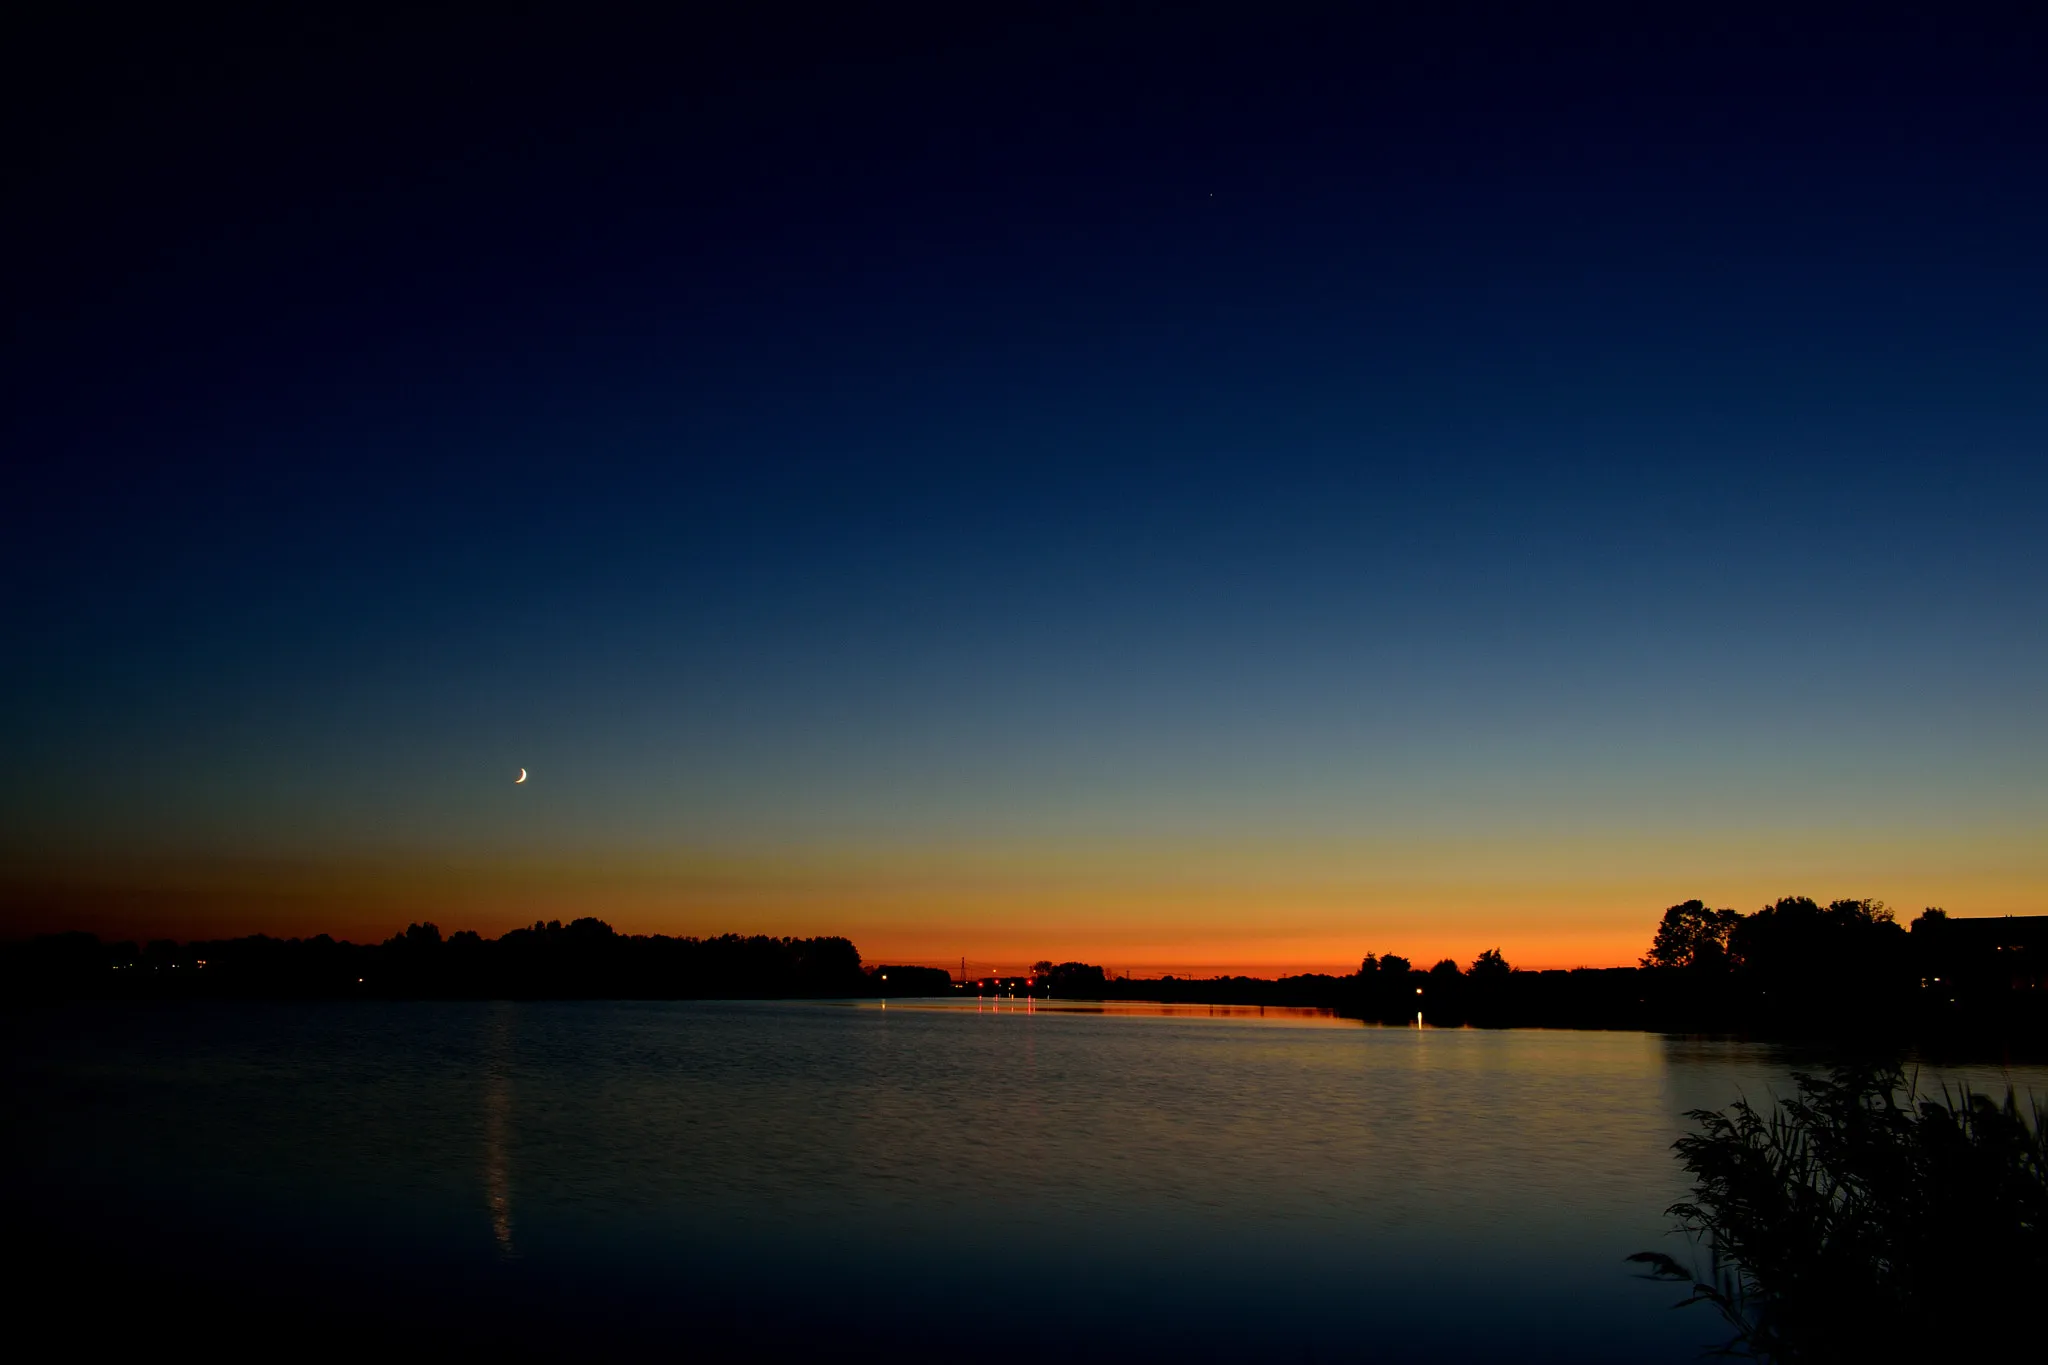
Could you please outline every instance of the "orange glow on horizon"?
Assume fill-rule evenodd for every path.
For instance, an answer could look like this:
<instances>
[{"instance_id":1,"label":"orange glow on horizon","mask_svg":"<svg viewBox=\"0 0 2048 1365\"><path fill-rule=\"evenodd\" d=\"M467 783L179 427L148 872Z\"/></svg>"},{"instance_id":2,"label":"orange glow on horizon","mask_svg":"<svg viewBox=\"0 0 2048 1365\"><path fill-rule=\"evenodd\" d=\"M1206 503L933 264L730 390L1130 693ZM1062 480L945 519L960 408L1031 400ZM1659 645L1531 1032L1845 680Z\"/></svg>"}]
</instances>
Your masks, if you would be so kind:
<instances>
[{"instance_id":1,"label":"orange glow on horizon","mask_svg":"<svg viewBox=\"0 0 2048 1365\"><path fill-rule=\"evenodd\" d=\"M623 933L845 935L870 963L1003 966L1021 975L1038 960L1089 962L1136 976L1353 972L1365 953L1398 953L1423 968L1447 956L1462 965L1494 947L1520 968L1632 966L1646 950L1664 907L1693 896L1748 912L1784 894L1880 897L1904 920L1935 903L1958 915L2036 914L2048 900L2048 849L2027 829L1937 836L1816 830L1686 837L1606 836L1267 842L828 849L472 851L461 857L413 852L350 857L78 854L13 860L0 883L0 934L84 929L110 939L199 939L259 933L382 941L416 920L493 936L537 921L596 916Z\"/></svg>"}]
</instances>

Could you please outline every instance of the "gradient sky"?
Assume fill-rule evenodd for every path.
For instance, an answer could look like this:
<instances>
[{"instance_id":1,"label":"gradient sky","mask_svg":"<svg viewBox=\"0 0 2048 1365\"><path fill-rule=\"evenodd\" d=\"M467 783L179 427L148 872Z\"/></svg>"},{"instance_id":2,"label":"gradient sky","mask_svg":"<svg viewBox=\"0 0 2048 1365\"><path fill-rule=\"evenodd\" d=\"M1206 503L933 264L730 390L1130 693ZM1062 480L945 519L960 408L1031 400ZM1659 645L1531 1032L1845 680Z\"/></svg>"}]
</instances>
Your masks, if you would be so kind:
<instances>
[{"instance_id":1,"label":"gradient sky","mask_svg":"<svg viewBox=\"0 0 2048 1365\"><path fill-rule=\"evenodd\" d=\"M846 933L871 960L1080 958L1136 969L1343 967L1369 949L1555 966L1633 962L1665 905L1693 896L1747 910L1781 894L1880 896L1904 912L2040 913L2048 885L2048 50L2041 27L1975 27L1946 16L1640 30L1449 9L1396 26L1150 15L917 27L759 10L753 22L644 32L276 21L281 28L13 31L8 124L27 133L6 231L0 897L7 931L387 935L416 917L485 931L590 912L630 931Z\"/></svg>"}]
</instances>

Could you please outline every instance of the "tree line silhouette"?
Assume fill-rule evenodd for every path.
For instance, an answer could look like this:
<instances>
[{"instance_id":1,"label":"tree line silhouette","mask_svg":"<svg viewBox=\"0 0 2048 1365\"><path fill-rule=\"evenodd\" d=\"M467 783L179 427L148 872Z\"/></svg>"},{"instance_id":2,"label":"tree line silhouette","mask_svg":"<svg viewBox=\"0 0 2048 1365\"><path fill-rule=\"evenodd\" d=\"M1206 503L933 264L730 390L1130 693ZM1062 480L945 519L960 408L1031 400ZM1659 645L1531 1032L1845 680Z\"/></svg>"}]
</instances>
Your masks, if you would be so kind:
<instances>
[{"instance_id":1,"label":"tree line silhouette","mask_svg":"<svg viewBox=\"0 0 2048 1365\"><path fill-rule=\"evenodd\" d=\"M322 935L289 939L260 935L225 940L104 944L85 932L42 936L7 953L9 978L19 991L152 997L173 996L536 998L828 998L874 994L874 983L852 942L842 937L794 938L729 934L710 938L622 935L598 918L541 922L489 939L469 930L444 936L434 923L416 923L381 944L356 944Z\"/></svg>"},{"instance_id":2,"label":"tree line silhouette","mask_svg":"<svg viewBox=\"0 0 2048 1365\"><path fill-rule=\"evenodd\" d=\"M1958 919L1930 906L1905 927L1879 900L1842 898L1823 905L1808 897L1785 897L1748 915L1690 900L1667 909L1641 965L1647 991L1663 1015L1703 1029L1747 1028L1765 1032L1896 1031L1908 1023L1922 1030L2043 1025L2048 1019L2048 916Z\"/></svg>"},{"instance_id":3,"label":"tree line silhouette","mask_svg":"<svg viewBox=\"0 0 2048 1365\"><path fill-rule=\"evenodd\" d=\"M1483 952L1465 968L1446 958L1423 970L1398 954L1368 954L1356 974L1106 982L1103 993L1114 998L1323 1007L1386 1023L1423 1020L1440 1025L1624 1028L1672 1032L1735 1032L1777 1036L2000 1036L2048 1042L2048 916L1959 919L1929 907L1907 927L1876 900L1784 897L1748 915L1693 899L1667 908L1638 967L1527 971L1511 967L1499 950Z\"/></svg>"},{"instance_id":4,"label":"tree line silhouette","mask_svg":"<svg viewBox=\"0 0 2048 1365\"><path fill-rule=\"evenodd\" d=\"M1092 963L1043 961L1004 988L1063 998L1320 1007L1363 1019L1443 1025L1585 1027L1798 1035L1999 1030L2048 1035L2048 916L1958 920L1930 907L1906 928L1877 900L1786 897L1747 915L1692 899L1667 908L1638 967L1516 970L1496 948L1462 966L1447 957L1424 970L1397 953L1368 953L1355 974L1118 979ZM945 995L978 988L933 967L867 964L844 937L622 935L594 917L517 928L495 939L416 923L381 944L265 936L195 942L105 943L86 933L47 935L0 949L0 974L11 995L448 997L453 998L802 998Z\"/></svg>"}]
</instances>

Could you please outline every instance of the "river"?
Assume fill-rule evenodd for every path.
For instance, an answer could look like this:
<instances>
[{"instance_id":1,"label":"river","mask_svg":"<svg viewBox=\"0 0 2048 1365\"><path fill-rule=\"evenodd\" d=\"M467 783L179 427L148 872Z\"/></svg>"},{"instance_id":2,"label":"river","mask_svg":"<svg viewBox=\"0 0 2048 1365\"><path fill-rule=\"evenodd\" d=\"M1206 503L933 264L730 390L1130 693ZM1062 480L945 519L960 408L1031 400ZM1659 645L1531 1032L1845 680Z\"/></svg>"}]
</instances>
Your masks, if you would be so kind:
<instances>
[{"instance_id":1,"label":"river","mask_svg":"<svg viewBox=\"0 0 2048 1365\"><path fill-rule=\"evenodd\" d=\"M770 1356L1333 1360L1689 1360L1725 1335L1707 1308L1671 1311L1676 1289L1636 1278L1623 1257L1646 1247L1687 1254L1662 1211L1686 1191L1669 1149L1688 1109L1788 1091L1791 1069L1824 1061L1766 1045L1641 1034L1372 1027L1308 1012L1115 1006L1104 1009L898 1003L439 1003L82 1005L10 1015L8 1220L39 1266L16 1287L113 1341L200 1332L221 1351L274 1354L281 1332L349 1352L392 1342L508 1357ZM2004 1073L1979 1067L1924 1076L2004 1089ZM2048 1094L2048 1071L2009 1078Z\"/></svg>"}]
</instances>

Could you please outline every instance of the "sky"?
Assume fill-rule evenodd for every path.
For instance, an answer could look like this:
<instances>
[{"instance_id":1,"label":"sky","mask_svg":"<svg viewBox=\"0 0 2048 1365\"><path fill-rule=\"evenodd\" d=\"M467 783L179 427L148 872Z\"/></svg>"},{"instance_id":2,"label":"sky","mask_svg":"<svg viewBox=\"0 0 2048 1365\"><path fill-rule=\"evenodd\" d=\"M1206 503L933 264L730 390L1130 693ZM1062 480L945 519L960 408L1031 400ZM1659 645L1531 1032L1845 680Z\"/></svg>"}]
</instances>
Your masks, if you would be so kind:
<instances>
[{"instance_id":1,"label":"sky","mask_svg":"<svg viewBox=\"0 0 2048 1365\"><path fill-rule=\"evenodd\" d=\"M68 16L8 20L7 123L22 134L5 234L0 526L0 930L183 938L254 932L381 939L415 919L485 932L593 913L630 932L846 934L870 960L1091 961L1133 971L1348 969L1367 951L1563 967L1634 962L1664 906L1695 896L1748 911L1780 895L1877 896L1909 915L2039 913L2048 899L2048 254L2048 93L2042 20L1863 11L1854 25L1736 13L1614 22L1454 6L1403 19L1138 7L1013 17L881 18L770 7L661 27L303 18L135 29Z\"/></svg>"}]
</instances>

